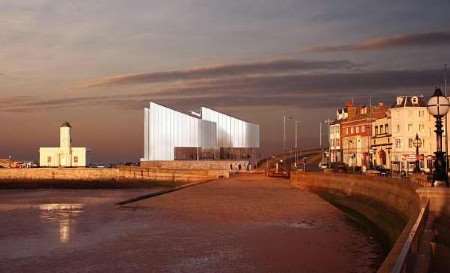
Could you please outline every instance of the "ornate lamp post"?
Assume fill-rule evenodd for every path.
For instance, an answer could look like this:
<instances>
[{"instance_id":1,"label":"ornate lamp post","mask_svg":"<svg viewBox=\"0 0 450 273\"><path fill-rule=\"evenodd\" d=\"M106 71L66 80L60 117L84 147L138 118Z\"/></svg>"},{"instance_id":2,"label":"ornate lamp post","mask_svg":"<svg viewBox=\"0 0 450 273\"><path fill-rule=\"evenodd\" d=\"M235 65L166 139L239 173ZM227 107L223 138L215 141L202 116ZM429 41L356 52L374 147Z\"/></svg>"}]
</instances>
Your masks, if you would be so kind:
<instances>
[{"instance_id":1,"label":"ornate lamp post","mask_svg":"<svg viewBox=\"0 0 450 273\"><path fill-rule=\"evenodd\" d=\"M435 154L436 159L435 160L433 178L433 185L435 186L444 183L448 186L448 176L446 166L445 154L442 150L442 118L448 113L449 109L449 102L447 98L443 96L442 92L438 87L435 91L432 97L428 100L427 108L430 114L434 116L436 120L436 138L437 150Z\"/></svg>"},{"instance_id":2,"label":"ornate lamp post","mask_svg":"<svg viewBox=\"0 0 450 273\"><path fill-rule=\"evenodd\" d=\"M419 148L420 148L422 144L422 140L420 139L418 134L417 133L415 139L413 143L416 148L416 156L415 167L414 172L419 173L420 173L421 170L420 169L419 152Z\"/></svg>"}]
</instances>

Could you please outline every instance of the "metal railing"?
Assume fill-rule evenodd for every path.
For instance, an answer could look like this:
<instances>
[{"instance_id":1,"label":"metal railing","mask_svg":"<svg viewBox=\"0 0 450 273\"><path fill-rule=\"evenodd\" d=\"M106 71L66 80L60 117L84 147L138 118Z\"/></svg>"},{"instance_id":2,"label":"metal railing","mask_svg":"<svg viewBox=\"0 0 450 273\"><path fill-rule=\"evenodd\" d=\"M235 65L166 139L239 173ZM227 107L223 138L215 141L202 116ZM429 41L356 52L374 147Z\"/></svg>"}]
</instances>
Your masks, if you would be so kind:
<instances>
[{"instance_id":1,"label":"metal railing","mask_svg":"<svg viewBox=\"0 0 450 273\"><path fill-rule=\"evenodd\" d=\"M399 273L412 272L412 268L414 267L419 250L419 246L422 235L425 228L426 222L429 212L429 201L427 200L425 204L421 209L417 218L414 224L410 230L408 236L394 265L390 273Z\"/></svg>"}]
</instances>

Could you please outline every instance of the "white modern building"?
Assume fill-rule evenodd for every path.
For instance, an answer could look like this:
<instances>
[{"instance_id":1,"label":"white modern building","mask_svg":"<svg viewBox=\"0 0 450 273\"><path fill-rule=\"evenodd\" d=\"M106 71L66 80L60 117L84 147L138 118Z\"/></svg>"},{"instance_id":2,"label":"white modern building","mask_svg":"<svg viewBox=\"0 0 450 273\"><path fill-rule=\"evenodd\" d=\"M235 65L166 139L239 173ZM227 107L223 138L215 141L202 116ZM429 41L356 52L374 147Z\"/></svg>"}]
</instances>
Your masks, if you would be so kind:
<instances>
[{"instance_id":1,"label":"white modern building","mask_svg":"<svg viewBox=\"0 0 450 273\"><path fill-rule=\"evenodd\" d=\"M247 122L216 111L202 106L201 111L201 116L202 120L210 121L215 123L217 127L217 143L219 147L228 148L259 148L259 126L255 124Z\"/></svg>"},{"instance_id":2,"label":"white modern building","mask_svg":"<svg viewBox=\"0 0 450 273\"><path fill-rule=\"evenodd\" d=\"M202 107L200 117L194 116L176 111L150 101L149 107L144 109L144 157L141 161L166 160L176 160L221 159L250 158L252 154L252 150L259 147L259 125L243 121L225 114L220 113L206 107Z\"/></svg>"},{"instance_id":3,"label":"white modern building","mask_svg":"<svg viewBox=\"0 0 450 273\"><path fill-rule=\"evenodd\" d=\"M60 147L41 147L39 151L40 163L40 167L85 167L87 163L86 153L87 149L83 147L72 147L71 132L71 126L68 122L64 122L60 127Z\"/></svg>"}]
</instances>

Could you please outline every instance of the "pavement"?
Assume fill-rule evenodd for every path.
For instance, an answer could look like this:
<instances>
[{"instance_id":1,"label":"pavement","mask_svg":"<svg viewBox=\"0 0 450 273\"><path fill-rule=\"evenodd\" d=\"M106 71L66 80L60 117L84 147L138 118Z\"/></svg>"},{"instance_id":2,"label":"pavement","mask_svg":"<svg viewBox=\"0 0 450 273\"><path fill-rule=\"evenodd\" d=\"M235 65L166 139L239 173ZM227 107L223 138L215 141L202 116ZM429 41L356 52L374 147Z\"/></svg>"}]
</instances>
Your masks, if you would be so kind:
<instances>
[{"instance_id":1,"label":"pavement","mask_svg":"<svg viewBox=\"0 0 450 273\"><path fill-rule=\"evenodd\" d=\"M118 207L112 204L122 200L148 193L148 190L8 190L0 191L0 272L212 272L272 272L375 272L383 258L381 248L373 238L340 211L314 194L289 187L288 180L254 175L244 175L225 180L215 181Z\"/></svg>"}]
</instances>

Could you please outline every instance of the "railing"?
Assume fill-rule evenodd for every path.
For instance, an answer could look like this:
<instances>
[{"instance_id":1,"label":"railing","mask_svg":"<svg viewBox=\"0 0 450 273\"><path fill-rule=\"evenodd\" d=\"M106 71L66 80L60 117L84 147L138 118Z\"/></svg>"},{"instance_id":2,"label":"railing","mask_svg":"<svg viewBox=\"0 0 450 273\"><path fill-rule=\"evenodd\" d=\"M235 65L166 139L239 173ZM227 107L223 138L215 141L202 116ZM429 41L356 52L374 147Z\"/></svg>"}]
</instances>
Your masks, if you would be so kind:
<instances>
[{"instance_id":1,"label":"railing","mask_svg":"<svg viewBox=\"0 0 450 273\"><path fill-rule=\"evenodd\" d=\"M412 272L412 268L413 268L417 259L418 254L419 250L419 246L422 235L425 228L427 217L428 219L429 207L429 202L427 199L425 206L422 207L416 220L416 221L410 230L408 236L394 265L390 273L399 273Z\"/></svg>"}]
</instances>

